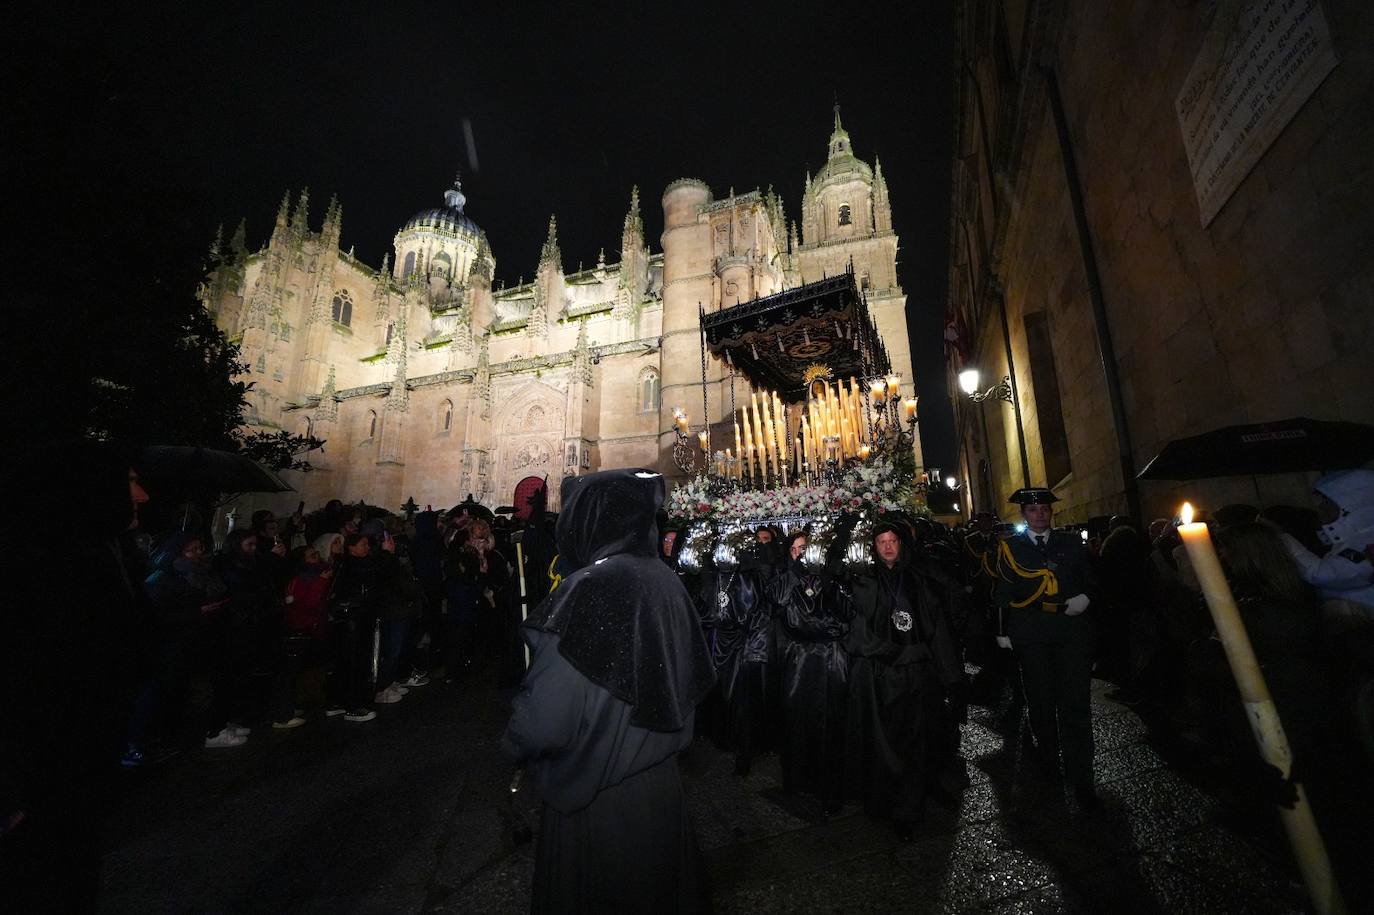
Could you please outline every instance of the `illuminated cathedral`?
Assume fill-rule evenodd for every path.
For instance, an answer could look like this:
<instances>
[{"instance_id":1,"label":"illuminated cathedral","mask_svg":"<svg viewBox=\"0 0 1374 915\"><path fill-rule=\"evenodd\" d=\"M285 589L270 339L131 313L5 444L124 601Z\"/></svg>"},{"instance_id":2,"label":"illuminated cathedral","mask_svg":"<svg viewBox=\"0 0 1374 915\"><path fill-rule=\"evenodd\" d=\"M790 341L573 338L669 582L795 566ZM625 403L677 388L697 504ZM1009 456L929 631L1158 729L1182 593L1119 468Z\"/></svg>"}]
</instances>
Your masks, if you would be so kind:
<instances>
[{"instance_id":1,"label":"illuminated cathedral","mask_svg":"<svg viewBox=\"0 0 1374 915\"><path fill-rule=\"evenodd\" d=\"M700 315L852 269L906 395L913 394L904 294L897 280L897 243L882 165L857 158L837 110L825 165L804 183L799 221L788 221L782 198L771 190L715 195L705 182L685 177L669 184L661 195L665 227L657 253L646 244L638 189L632 189L619 243L620 261L565 271L553 217L531 281L495 289L496 258L493 243L474 219L459 181L402 224L394 239L394 253L374 269L341 248L342 206L331 199L318 232L310 227L308 194L283 198L269 241L256 254L246 251L242 230L218 253L202 293L205 305L240 348L247 372L250 426L313 434L327 444L306 456L315 470L287 477L312 508L332 497L395 508L410 497L420 504L451 505L470 495L491 507L509 502L516 482L527 476L560 476L638 465L673 474L674 407L702 408L703 390L712 422L728 417L732 394L748 393L739 377L702 353Z\"/></svg>"}]
</instances>

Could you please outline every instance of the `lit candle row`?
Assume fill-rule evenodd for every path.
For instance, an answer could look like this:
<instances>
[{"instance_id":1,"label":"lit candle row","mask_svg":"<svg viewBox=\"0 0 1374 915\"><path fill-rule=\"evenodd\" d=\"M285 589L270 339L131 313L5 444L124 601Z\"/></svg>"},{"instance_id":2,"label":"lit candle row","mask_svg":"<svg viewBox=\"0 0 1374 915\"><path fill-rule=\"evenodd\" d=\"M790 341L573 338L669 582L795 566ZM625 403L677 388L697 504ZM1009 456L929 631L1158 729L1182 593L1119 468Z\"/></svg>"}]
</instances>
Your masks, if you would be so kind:
<instances>
[{"instance_id":1,"label":"lit candle row","mask_svg":"<svg viewBox=\"0 0 1374 915\"><path fill-rule=\"evenodd\" d=\"M772 479L786 486L789 481L788 415L780 397L773 391L751 391L749 402L738 409L734 421L735 453L741 459L733 474L738 478L761 482Z\"/></svg>"}]
</instances>

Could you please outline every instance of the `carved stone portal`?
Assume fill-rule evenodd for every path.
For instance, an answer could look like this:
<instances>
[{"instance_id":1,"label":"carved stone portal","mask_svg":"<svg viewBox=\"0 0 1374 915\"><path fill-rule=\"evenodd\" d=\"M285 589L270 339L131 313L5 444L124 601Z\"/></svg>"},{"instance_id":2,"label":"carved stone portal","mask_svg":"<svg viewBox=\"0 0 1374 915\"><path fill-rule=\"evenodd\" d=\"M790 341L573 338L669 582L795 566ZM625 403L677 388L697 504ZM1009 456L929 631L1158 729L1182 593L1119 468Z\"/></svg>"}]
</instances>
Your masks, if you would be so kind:
<instances>
[{"instance_id":1,"label":"carved stone portal","mask_svg":"<svg viewBox=\"0 0 1374 915\"><path fill-rule=\"evenodd\" d=\"M496 445L496 502L508 505L517 483L527 476L547 476L551 482L551 496L555 499L562 472L558 459L562 453L557 443L562 441L566 395L549 385L539 382L533 382L515 393L500 410L495 426L500 432Z\"/></svg>"}]
</instances>

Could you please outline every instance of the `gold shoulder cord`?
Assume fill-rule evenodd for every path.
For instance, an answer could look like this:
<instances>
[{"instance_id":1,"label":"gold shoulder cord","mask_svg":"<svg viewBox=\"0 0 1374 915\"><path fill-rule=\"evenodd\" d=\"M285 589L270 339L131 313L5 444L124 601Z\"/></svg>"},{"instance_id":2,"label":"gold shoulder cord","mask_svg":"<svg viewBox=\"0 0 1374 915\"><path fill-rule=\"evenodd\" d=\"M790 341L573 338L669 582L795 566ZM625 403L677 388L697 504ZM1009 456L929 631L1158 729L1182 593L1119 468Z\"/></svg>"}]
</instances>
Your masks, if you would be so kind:
<instances>
[{"instance_id":1,"label":"gold shoulder cord","mask_svg":"<svg viewBox=\"0 0 1374 915\"><path fill-rule=\"evenodd\" d=\"M549 565L547 573L551 583L550 588L550 594L561 584L562 576L554 571L558 558L556 555Z\"/></svg>"},{"instance_id":2,"label":"gold shoulder cord","mask_svg":"<svg viewBox=\"0 0 1374 915\"><path fill-rule=\"evenodd\" d=\"M989 563L988 558L991 551L975 551L969 544L967 538L964 543L964 547L967 552L979 560L980 565L982 572L990 577L995 577L996 573Z\"/></svg>"},{"instance_id":3,"label":"gold shoulder cord","mask_svg":"<svg viewBox=\"0 0 1374 915\"><path fill-rule=\"evenodd\" d=\"M1041 579L1037 589L1031 596L1022 601L1010 601L1010 606L1014 608L1024 608L1043 597L1053 597L1059 594L1059 586L1055 575L1050 569L1028 570L1016 563L1007 540L1002 540L999 546L999 559L998 568L999 574L1006 566L1019 578L1027 580ZM1008 582L1013 580L1002 573L1001 577Z\"/></svg>"}]
</instances>

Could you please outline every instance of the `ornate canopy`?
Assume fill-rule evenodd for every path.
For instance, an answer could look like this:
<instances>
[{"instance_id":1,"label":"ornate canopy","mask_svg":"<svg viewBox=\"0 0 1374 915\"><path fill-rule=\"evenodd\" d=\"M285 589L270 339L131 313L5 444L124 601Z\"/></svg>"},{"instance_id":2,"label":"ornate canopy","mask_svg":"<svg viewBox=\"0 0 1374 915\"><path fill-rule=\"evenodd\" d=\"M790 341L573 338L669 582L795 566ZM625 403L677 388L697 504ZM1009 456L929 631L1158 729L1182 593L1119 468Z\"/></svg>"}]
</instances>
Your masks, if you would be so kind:
<instances>
[{"instance_id":1,"label":"ornate canopy","mask_svg":"<svg viewBox=\"0 0 1374 915\"><path fill-rule=\"evenodd\" d=\"M710 314L700 314L706 347L713 356L725 360L757 387L776 391L786 402L799 402L805 398L807 368L819 364L828 368L832 378L867 377L888 372L890 361L850 270L840 274Z\"/></svg>"}]
</instances>

